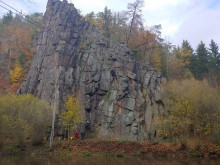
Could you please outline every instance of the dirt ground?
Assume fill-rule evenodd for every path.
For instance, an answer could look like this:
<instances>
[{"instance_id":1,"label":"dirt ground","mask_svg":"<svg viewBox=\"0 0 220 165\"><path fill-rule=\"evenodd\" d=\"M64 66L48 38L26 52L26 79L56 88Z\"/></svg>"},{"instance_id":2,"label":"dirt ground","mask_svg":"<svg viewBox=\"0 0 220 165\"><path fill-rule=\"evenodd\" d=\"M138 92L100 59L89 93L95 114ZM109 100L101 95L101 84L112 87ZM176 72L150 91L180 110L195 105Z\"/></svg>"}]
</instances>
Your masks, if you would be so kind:
<instances>
[{"instance_id":1,"label":"dirt ground","mask_svg":"<svg viewBox=\"0 0 220 165\"><path fill-rule=\"evenodd\" d=\"M182 158L193 157L216 158L220 158L220 146L216 146L211 144L202 146L198 149L190 148L189 147L184 149L179 145L170 144L166 143L156 143L142 142L120 141L105 140L97 139L89 139L91 140L77 141L72 141L69 143L65 141L60 142L54 145L52 153L58 153L64 151L62 150L67 150L73 154L71 155L94 155L101 154L107 156L114 156L118 157L131 156L146 157L146 158L155 156L171 158Z\"/></svg>"}]
</instances>

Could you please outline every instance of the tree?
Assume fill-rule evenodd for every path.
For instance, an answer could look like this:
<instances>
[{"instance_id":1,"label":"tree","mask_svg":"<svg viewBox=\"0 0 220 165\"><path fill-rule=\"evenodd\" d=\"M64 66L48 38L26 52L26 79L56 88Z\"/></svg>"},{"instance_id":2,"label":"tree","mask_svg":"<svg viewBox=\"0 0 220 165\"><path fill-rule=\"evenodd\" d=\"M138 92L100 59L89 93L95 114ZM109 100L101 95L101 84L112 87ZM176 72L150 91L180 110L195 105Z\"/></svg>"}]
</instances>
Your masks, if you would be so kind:
<instances>
[{"instance_id":1,"label":"tree","mask_svg":"<svg viewBox=\"0 0 220 165\"><path fill-rule=\"evenodd\" d=\"M204 76L208 73L209 69L209 58L208 54L209 55L208 51L205 46L205 44L201 41L199 45L197 46L196 53L191 55L189 68L190 70L193 74L195 78L200 79L204 78Z\"/></svg>"},{"instance_id":2,"label":"tree","mask_svg":"<svg viewBox=\"0 0 220 165\"><path fill-rule=\"evenodd\" d=\"M118 41L120 43L125 42L124 35L124 30L125 32L127 28L126 19L127 21L126 15L122 12L117 12L116 14L116 12L112 14L112 26L110 30L111 36L110 34L110 38L114 40L114 41Z\"/></svg>"},{"instance_id":3,"label":"tree","mask_svg":"<svg viewBox=\"0 0 220 165\"><path fill-rule=\"evenodd\" d=\"M95 25L96 23L95 17L95 13L93 12L89 13L85 15L85 20L86 20Z\"/></svg>"},{"instance_id":4,"label":"tree","mask_svg":"<svg viewBox=\"0 0 220 165\"><path fill-rule=\"evenodd\" d=\"M170 51L172 46L171 43L167 42L164 42L161 46L160 50L161 64L161 71L163 75L163 76L167 78L168 81L169 78L169 66L168 68L169 62L169 58L171 54Z\"/></svg>"},{"instance_id":5,"label":"tree","mask_svg":"<svg viewBox=\"0 0 220 165\"><path fill-rule=\"evenodd\" d=\"M196 78L202 79L207 72L208 74L208 52L205 46L205 45L206 44L201 41L197 48L196 52L197 58L197 69Z\"/></svg>"},{"instance_id":6,"label":"tree","mask_svg":"<svg viewBox=\"0 0 220 165\"><path fill-rule=\"evenodd\" d=\"M192 49L190 49L189 44L187 41L183 41L182 46L183 47L178 47L173 49L172 53L172 57L170 59L169 63L170 77L172 78L179 79L188 78L192 78L193 76L189 69L190 61L192 54Z\"/></svg>"},{"instance_id":7,"label":"tree","mask_svg":"<svg viewBox=\"0 0 220 165\"><path fill-rule=\"evenodd\" d=\"M30 95L17 95L19 96L11 95L6 95L0 98L0 142L13 142L24 143L31 140L31 142L35 143L42 142L43 138L46 136L48 127L51 123L52 115L52 110L51 106L44 101L37 98L29 94Z\"/></svg>"},{"instance_id":8,"label":"tree","mask_svg":"<svg viewBox=\"0 0 220 165\"><path fill-rule=\"evenodd\" d=\"M213 40L212 39L210 45L209 43L210 49L209 48L211 55L215 58L219 58L220 54L219 53L219 48L217 44L218 43L213 42L215 41Z\"/></svg>"},{"instance_id":9,"label":"tree","mask_svg":"<svg viewBox=\"0 0 220 165\"><path fill-rule=\"evenodd\" d=\"M191 46L187 40L183 40L181 48L181 57L184 63L185 68L187 68L188 70L190 63L190 59L193 54L193 50Z\"/></svg>"},{"instance_id":10,"label":"tree","mask_svg":"<svg viewBox=\"0 0 220 165\"><path fill-rule=\"evenodd\" d=\"M3 95L7 94L8 91L7 90L9 86L9 82L10 83L8 79L4 78L1 74L0 72L0 83L1 81L0 86L0 97Z\"/></svg>"},{"instance_id":11,"label":"tree","mask_svg":"<svg viewBox=\"0 0 220 165\"><path fill-rule=\"evenodd\" d=\"M11 84L7 86L9 87L3 91L5 92L14 93L15 93L21 84L22 80L24 79L27 72L30 66L31 61L33 56L33 46L32 42L34 38L36 28L33 27L22 19L17 15L13 17L12 13L8 13L1 21L0 24L1 28L0 29L0 69L1 77L6 80L10 80L11 78ZM9 23L3 24L5 20L5 22L11 22ZM39 19L40 21L40 17L39 15ZM17 64L20 63L19 65Z\"/></svg>"},{"instance_id":12,"label":"tree","mask_svg":"<svg viewBox=\"0 0 220 165\"><path fill-rule=\"evenodd\" d=\"M207 78L210 84L212 84L212 86L220 87L220 73L219 75L220 71L220 57L219 48L217 44L218 43L215 43L212 39L209 45L208 52L208 66L207 64L208 69L208 73L206 74L206 78Z\"/></svg>"},{"instance_id":13,"label":"tree","mask_svg":"<svg viewBox=\"0 0 220 165\"><path fill-rule=\"evenodd\" d=\"M104 23L104 28L103 26L104 30L104 33L106 37L110 37L110 28L112 27L110 27L112 24L112 14L111 10L107 8L107 5L104 9L103 17Z\"/></svg>"},{"instance_id":14,"label":"tree","mask_svg":"<svg viewBox=\"0 0 220 165\"><path fill-rule=\"evenodd\" d=\"M219 48L217 44L217 43L214 42L214 40L211 40L211 43L208 45L210 46L209 50L209 54L210 64L209 68L214 71L217 72L215 71L220 70L220 57Z\"/></svg>"},{"instance_id":15,"label":"tree","mask_svg":"<svg viewBox=\"0 0 220 165\"><path fill-rule=\"evenodd\" d=\"M66 111L62 112L60 116L63 120L63 124L64 130L65 128L68 132L68 142L70 137L70 129L75 129L77 123L81 122L82 120L81 107L82 107L80 102L78 98L73 96L69 96L66 102L65 103L64 108L65 106Z\"/></svg>"},{"instance_id":16,"label":"tree","mask_svg":"<svg viewBox=\"0 0 220 165\"><path fill-rule=\"evenodd\" d=\"M12 22L13 18L13 14L10 10L8 13L3 16L2 20L3 24L7 25L11 24L9 23Z\"/></svg>"},{"instance_id":17,"label":"tree","mask_svg":"<svg viewBox=\"0 0 220 165\"><path fill-rule=\"evenodd\" d=\"M183 40L182 43L181 48L184 49L185 49L191 52L192 55L194 52L193 48L192 47L188 41L187 40Z\"/></svg>"},{"instance_id":18,"label":"tree","mask_svg":"<svg viewBox=\"0 0 220 165\"><path fill-rule=\"evenodd\" d=\"M12 84L21 82L21 80L22 82L24 77L23 76L23 69L20 63L17 61L15 64L14 69L12 70L10 70L10 74L11 82Z\"/></svg>"},{"instance_id":19,"label":"tree","mask_svg":"<svg viewBox=\"0 0 220 165\"><path fill-rule=\"evenodd\" d=\"M163 41L160 37L160 32L161 26L159 25L155 26L154 26L149 29L146 29L142 28L136 31L134 36L132 36L129 42L129 47L132 51L134 55L137 60L141 60L145 62L151 66L157 69L157 71L161 71L162 66L161 59L162 58L161 54L163 47L162 48Z\"/></svg>"},{"instance_id":20,"label":"tree","mask_svg":"<svg viewBox=\"0 0 220 165\"><path fill-rule=\"evenodd\" d=\"M166 131L171 139L179 138L178 139L184 148L189 137L194 138L195 142L195 145L199 145L201 140L205 140L208 139L212 141L219 144L220 132L220 126L219 128L220 120L220 109L219 105L220 99L219 90L210 86L206 80L201 81L193 79L188 79L179 81L175 80L169 82L167 86L166 93L164 96L163 101L165 105L165 112L161 118L161 125L162 129Z\"/></svg>"},{"instance_id":21,"label":"tree","mask_svg":"<svg viewBox=\"0 0 220 165\"><path fill-rule=\"evenodd\" d=\"M131 38L134 34L136 30L143 27L142 13L142 9L144 6L144 0L137 0L133 3L128 3L127 10L126 12L125 10L125 13L129 22L129 24L127 32L125 34L125 40L126 44L128 44Z\"/></svg>"}]
</instances>

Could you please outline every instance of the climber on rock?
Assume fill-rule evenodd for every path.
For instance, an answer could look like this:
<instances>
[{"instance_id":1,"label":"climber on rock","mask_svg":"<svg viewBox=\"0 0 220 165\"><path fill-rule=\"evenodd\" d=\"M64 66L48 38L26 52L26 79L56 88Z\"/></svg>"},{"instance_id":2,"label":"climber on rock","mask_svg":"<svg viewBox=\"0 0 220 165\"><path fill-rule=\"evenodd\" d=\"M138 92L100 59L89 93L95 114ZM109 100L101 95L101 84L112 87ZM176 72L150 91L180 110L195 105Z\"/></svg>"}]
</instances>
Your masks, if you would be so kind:
<instances>
[{"instance_id":1,"label":"climber on rock","mask_svg":"<svg viewBox=\"0 0 220 165\"><path fill-rule=\"evenodd\" d=\"M90 125L91 125L90 121L87 120L85 123L85 128L88 132L90 129Z\"/></svg>"},{"instance_id":2,"label":"climber on rock","mask_svg":"<svg viewBox=\"0 0 220 165\"><path fill-rule=\"evenodd\" d=\"M116 79L117 80L116 72L115 71L114 66L112 66L111 69L110 74L111 72L111 77L112 75L114 81Z\"/></svg>"}]
</instances>

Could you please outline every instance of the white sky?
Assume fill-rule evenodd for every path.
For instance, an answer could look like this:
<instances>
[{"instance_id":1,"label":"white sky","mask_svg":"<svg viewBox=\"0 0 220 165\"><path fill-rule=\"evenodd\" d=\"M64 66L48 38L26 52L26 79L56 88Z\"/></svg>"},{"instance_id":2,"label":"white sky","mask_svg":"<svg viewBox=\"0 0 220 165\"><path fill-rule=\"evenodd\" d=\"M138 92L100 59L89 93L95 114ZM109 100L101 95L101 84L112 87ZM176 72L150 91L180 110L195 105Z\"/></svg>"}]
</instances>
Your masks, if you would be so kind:
<instances>
[{"instance_id":1,"label":"white sky","mask_svg":"<svg viewBox=\"0 0 220 165\"><path fill-rule=\"evenodd\" d=\"M169 41L174 45L180 45L183 39L187 39L194 48L198 45L201 40L205 42L207 47L210 42L211 38L220 45L220 0L145 0L145 6L143 10L143 17L145 21L145 26L151 26L161 24L162 26L162 37ZM136 0L68 0L69 2L73 2L76 8L81 10L83 15L92 11L96 13L103 10L106 5L109 8L113 11L119 11L126 10L127 5L129 2L133 2ZM6 3L21 11L28 13L37 12L45 12L47 0L0 0ZM6 12L5 10L0 7L0 15ZM0 1L0 5L4 5L1 3Z\"/></svg>"}]
</instances>

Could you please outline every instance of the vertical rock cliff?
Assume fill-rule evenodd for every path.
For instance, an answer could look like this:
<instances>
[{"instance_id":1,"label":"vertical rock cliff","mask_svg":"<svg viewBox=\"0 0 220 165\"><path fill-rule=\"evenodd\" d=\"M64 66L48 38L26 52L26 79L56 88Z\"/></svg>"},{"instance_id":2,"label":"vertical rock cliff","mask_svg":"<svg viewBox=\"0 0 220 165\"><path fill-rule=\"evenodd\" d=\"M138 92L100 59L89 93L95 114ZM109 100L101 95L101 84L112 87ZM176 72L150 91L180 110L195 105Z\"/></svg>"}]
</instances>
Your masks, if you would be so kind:
<instances>
[{"instance_id":1,"label":"vertical rock cliff","mask_svg":"<svg viewBox=\"0 0 220 165\"><path fill-rule=\"evenodd\" d=\"M42 28L40 34L35 50L34 56L28 76L17 93L31 93L57 107L56 113L59 114L63 109L63 104L69 95L74 94L80 98L83 105L83 109L84 119L91 121L92 130L97 131L97 136L109 138L135 140L141 140L153 138L155 128L152 124L158 117L162 110L160 98L160 92L161 74L157 72L143 63L136 61L132 53L125 44L120 44L105 37L95 26L84 19L77 11L73 4L69 4L65 1L53 0L48 0L47 9L43 19L43 24L46 28ZM111 73L112 67L116 74L115 79Z\"/></svg>"}]
</instances>

